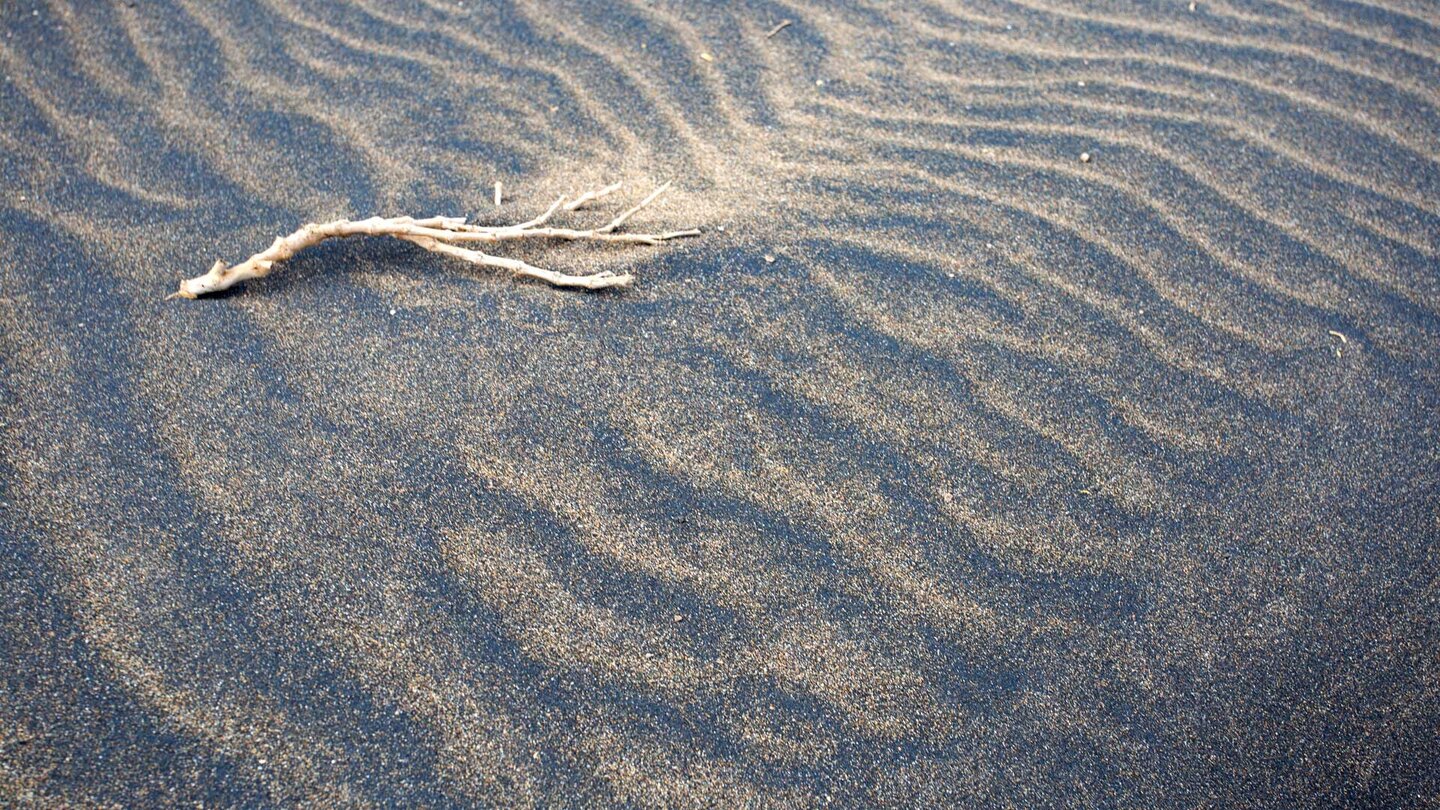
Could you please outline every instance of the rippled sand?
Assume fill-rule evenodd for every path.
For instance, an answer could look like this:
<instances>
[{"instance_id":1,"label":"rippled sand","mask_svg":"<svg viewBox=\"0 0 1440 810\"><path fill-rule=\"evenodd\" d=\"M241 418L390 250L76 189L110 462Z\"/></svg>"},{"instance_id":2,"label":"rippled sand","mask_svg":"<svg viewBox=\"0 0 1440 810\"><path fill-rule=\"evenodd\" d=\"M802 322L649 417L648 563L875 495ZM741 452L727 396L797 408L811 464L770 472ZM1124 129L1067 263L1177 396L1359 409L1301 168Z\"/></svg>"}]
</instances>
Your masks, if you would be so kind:
<instances>
[{"instance_id":1,"label":"rippled sand","mask_svg":"<svg viewBox=\"0 0 1440 810\"><path fill-rule=\"evenodd\" d=\"M0 805L442 805L825 806L1424 806L1440 798L1440 588L1440 11L1430 0L1097 0L762 2L86 2L0 3L0 777ZM162 302L180 279L245 257L305 221L379 214L467 214L487 223L528 219L555 197L621 179L634 195L670 178L677 189L635 227L703 227L703 238L656 249L532 245L516 254L558 270L635 269L640 284L618 294L575 294L493 275L395 241L355 240L319 246L236 292L201 301Z\"/></svg>"}]
</instances>

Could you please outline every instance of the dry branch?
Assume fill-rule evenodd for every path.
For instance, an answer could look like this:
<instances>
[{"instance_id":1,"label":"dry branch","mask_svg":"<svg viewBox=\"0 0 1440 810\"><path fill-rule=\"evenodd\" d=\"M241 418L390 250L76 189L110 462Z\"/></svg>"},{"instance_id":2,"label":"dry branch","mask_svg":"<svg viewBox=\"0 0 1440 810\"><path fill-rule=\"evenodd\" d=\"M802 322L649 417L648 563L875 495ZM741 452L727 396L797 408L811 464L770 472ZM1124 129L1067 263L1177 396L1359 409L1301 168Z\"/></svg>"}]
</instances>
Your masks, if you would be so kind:
<instances>
[{"instance_id":1,"label":"dry branch","mask_svg":"<svg viewBox=\"0 0 1440 810\"><path fill-rule=\"evenodd\" d=\"M591 201L601 198L621 189L622 184L618 182L598 190L588 191L578 196L573 200L565 204L564 208L569 211L574 211Z\"/></svg>"},{"instance_id":2,"label":"dry branch","mask_svg":"<svg viewBox=\"0 0 1440 810\"><path fill-rule=\"evenodd\" d=\"M793 24L793 21L789 19L784 19L768 31L765 36L765 39L771 39L781 31Z\"/></svg>"},{"instance_id":3,"label":"dry branch","mask_svg":"<svg viewBox=\"0 0 1440 810\"><path fill-rule=\"evenodd\" d=\"M374 217L363 220L341 220L320 224L310 223L288 236L277 238L267 249L232 267L219 260L206 274L182 281L179 290L166 298L192 298L226 289L242 281L269 275L275 264L290 258L299 251L331 238L362 235L387 236L408 241L425 249L455 257L480 266L509 270L516 275L538 279L556 286L596 289L631 284L633 275L608 271L585 275L573 275L537 267L516 259L492 255L461 245L528 239L547 239L655 245L672 239L698 235L700 230L691 229L652 234L615 232L633 215L652 203L671 186L667 182L601 227L583 230L548 226L549 221L562 207L571 211L620 189L619 183L582 194L567 204L567 197L561 197L542 214L527 222L506 226L482 226L467 224L464 217L432 217L427 219Z\"/></svg>"}]
</instances>

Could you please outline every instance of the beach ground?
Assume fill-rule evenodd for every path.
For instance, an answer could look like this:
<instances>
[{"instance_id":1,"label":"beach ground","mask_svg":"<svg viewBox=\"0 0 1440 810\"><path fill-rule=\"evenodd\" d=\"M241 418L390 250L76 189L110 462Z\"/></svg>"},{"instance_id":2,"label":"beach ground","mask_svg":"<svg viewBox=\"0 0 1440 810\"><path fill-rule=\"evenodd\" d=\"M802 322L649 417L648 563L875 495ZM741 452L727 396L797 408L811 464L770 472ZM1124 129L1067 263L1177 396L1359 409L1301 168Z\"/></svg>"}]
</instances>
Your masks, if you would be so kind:
<instances>
[{"instance_id":1,"label":"beach ground","mask_svg":"<svg viewBox=\"0 0 1440 810\"><path fill-rule=\"evenodd\" d=\"M1440 434L1440 10L1429 0L935 0L931 2L255 2L0 2L0 742L0 806L1433 807L1440 798ZM602 222L667 180L674 188L624 227L704 233L660 246L535 242L502 252L556 271L636 273L633 287L594 293L559 290L378 237L323 242L224 294L166 302L180 280L249 256L305 223L377 215L466 216L483 225L526 221L559 197L621 181L623 191L556 220L577 229Z\"/></svg>"}]
</instances>

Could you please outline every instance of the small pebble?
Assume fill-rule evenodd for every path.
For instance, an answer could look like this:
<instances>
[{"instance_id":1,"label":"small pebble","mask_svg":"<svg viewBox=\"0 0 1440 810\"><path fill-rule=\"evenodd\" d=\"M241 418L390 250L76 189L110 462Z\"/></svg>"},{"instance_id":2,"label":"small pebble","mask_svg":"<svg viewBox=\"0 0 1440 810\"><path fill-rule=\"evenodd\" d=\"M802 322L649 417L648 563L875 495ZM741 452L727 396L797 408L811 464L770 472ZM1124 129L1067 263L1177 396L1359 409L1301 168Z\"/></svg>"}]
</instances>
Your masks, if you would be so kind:
<instances>
[{"instance_id":1,"label":"small pebble","mask_svg":"<svg viewBox=\"0 0 1440 810\"><path fill-rule=\"evenodd\" d=\"M708 52L701 52L700 57L705 61L710 62L714 61L714 57Z\"/></svg>"},{"instance_id":2,"label":"small pebble","mask_svg":"<svg viewBox=\"0 0 1440 810\"><path fill-rule=\"evenodd\" d=\"M1090 153L1086 152L1082 152L1079 158L1080 162L1085 163L1090 163L1092 159Z\"/></svg>"},{"instance_id":3,"label":"small pebble","mask_svg":"<svg viewBox=\"0 0 1440 810\"><path fill-rule=\"evenodd\" d=\"M684 616L680 614L675 614L673 618L674 622L679 623L684 621Z\"/></svg>"},{"instance_id":4,"label":"small pebble","mask_svg":"<svg viewBox=\"0 0 1440 810\"><path fill-rule=\"evenodd\" d=\"M764 255L764 260L768 263L774 263L776 259L773 255L768 254Z\"/></svg>"}]
</instances>

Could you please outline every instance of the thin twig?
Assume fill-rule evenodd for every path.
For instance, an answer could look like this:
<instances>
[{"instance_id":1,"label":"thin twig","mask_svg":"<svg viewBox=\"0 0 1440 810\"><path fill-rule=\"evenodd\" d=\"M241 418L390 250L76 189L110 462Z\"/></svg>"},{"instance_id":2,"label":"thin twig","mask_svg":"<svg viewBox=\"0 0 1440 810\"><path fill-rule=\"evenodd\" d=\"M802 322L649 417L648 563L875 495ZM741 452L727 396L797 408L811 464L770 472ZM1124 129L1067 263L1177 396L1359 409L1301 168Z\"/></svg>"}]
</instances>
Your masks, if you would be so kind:
<instances>
[{"instance_id":1,"label":"thin twig","mask_svg":"<svg viewBox=\"0 0 1440 810\"><path fill-rule=\"evenodd\" d=\"M667 181L653 191L641 201L616 217L609 223L598 230L599 233L609 233L614 231L631 216L647 206L670 188L671 182Z\"/></svg>"},{"instance_id":2,"label":"thin twig","mask_svg":"<svg viewBox=\"0 0 1440 810\"><path fill-rule=\"evenodd\" d=\"M555 201L543 214L516 226L478 226L468 224L464 217L396 218L373 217L358 221L340 220L321 224L309 223L288 236L277 238L267 249L232 267L218 260L206 274L183 281L171 298L192 298L226 289L237 283L269 274L276 263L291 258L295 253L328 239L361 235L392 237L481 266L505 269L517 275L539 279L557 286L597 289L631 284L634 277L629 273L602 272L588 275L573 275L537 267L516 259L496 256L460 246L460 243L493 242L529 239L546 239L656 245L672 239L700 235L698 228L657 233L614 233L628 218L656 200L672 184L668 182L600 228L584 230L552 227L545 225L563 207L573 211L579 205L618 190L619 184L583 194L567 206L565 196Z\"/></svg>"},{"instance_id":3,"label":"thin twig","mask_svg":"<svg viewBox=\"0 0 1440 810\"><path fill-rule=\"evenodd\" d=\"M530 229L542 225L550 219L562 206L566 199L563 195L555 201L546 211L537 217L527 222L497 230L510 230L521 231Z\"/></svg>"},{"instance_id":4,"label":"thin twig","mask_svg":"<svg viewBox=\"0 0 1440 810\"><path fill-rule=\"evenodd\" d=\"M618 182L600 189L584 192L575 199L564 206L567 211L573 211L590 202L604 197L621 189L623 184Z\"/></svg>"},{"instance_id":5,"label":"thin twig","mask_svg":"<svg viewBox=\"0 0 1440 810\"><path fill-rule=\"evenodd\" d=\"M450 255L474 264L511 270L514 274L540 279L556 286L575 287L598 289L615 286L629 286L634 277L628 273L616 274L609 270L587 275L572 275L544 269L513 258L495 256L445 243L426 236L399 236L404 240L418 245L425 249Z\"/></svg>"},{"instance_id":6,"label":"thin twig","mask_svg":"<svg viewBox=\"0 0 1440 810\"><path fill-rule=\"evenodd\" d=\"M793 21L789 19L785 19L772 28L765 36L767 40L773 37L781 31L793 24Z\"/></svg>"}]
</instances>

